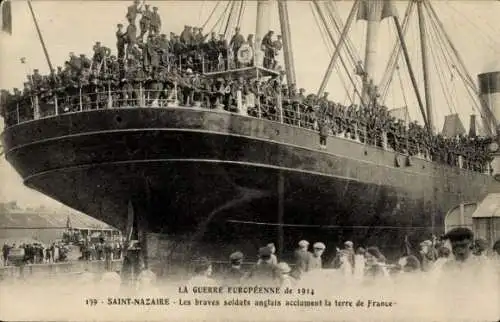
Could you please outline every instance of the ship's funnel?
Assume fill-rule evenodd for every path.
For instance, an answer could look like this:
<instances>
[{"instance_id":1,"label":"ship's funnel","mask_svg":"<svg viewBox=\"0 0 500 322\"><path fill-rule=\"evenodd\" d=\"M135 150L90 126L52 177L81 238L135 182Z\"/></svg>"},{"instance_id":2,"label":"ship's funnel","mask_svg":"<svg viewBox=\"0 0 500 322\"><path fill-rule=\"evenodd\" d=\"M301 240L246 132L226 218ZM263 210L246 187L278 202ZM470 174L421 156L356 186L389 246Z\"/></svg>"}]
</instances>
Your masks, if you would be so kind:
<instances>
[{"instance_id":1,"label":"ship's funnel","mask_svg":"<svg viewBox=\"0 0 500 322\"><path fill-rule=\"evenodd\" d=\"M481 102L483 110L490 112L494 118L490 122L491 126L495 131L494 135L497 135L497 140L490 145L490 151L493 155L493 159L491 163L491 173L497 181L500 181L500 152L498 138L498 128L500 117L500 70L495 72L491 72L483 73L478 75L479 86Z\"/></svg>"},{"instance_id":2,"label":"ship's funnel","mask_svg":"<svg viewBox=\"0 0 500 322\"><path fill-rule=\"evenodd\" d=\"M452 138L460 135L464 135L466 132L465 128L458 114L451 114L446 116L445 115L445 120L443 125L443 129L441 133L444 137Z\"/></svg>"},{"instance_id":3,"label":"ship's funnel","mask_svg":"<svg viewBox=\"0 0 500 322\"><path fill-rule=\"evenodd\" d=\"M474 137L477 136L476 123L476 115L470 115L469 131L469 135L470 137Z\"/></svg>"},{"instance_id":4,"label":"ship's funnel","mask_svg":"<svg viewBox=\"0 0 500 322\"><path fill-rule=\"evenodd\" d=\"M490 72L479 74L478 77L481 100L481 102L483 109L491 111L491 112L496 119L491 121L494 129L496 129L499 124L497 123L500 119L500 71Z\"/></svg>"}]
</instances>

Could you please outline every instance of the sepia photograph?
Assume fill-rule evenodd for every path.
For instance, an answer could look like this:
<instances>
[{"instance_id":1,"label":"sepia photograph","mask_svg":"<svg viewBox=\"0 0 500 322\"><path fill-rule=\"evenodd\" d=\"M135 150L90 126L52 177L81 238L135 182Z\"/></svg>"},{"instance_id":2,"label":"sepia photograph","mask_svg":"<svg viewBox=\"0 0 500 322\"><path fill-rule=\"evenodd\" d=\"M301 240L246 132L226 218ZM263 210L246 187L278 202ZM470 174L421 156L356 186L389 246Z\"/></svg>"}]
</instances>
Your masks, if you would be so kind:
<instances>
[{"instance_id":1,"label":"sepia photograph","mask_svg":"<svg viewBox=\"0 0 500 322\"><path fill-rule=\"evenodd\" d=\"M0 4L0 241L3 250L0 268L0 321L21 321L500 321L500 22L500 1L494 0L78 0L4 0Z\"/></svg>"}]
</instances>

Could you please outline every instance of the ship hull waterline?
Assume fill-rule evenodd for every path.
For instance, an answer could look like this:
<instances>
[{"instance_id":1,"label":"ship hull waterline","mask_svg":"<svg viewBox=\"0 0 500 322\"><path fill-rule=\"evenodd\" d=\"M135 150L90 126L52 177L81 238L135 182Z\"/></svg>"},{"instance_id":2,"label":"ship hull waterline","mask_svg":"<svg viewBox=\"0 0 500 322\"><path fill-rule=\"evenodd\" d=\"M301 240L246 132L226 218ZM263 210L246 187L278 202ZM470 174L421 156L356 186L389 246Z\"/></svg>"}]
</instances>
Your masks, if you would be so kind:
<instances>
[{"instance_id":1,"label":"ship hull waterline","mask_svg":"<svg viewBox=\"0 0 500 322\"><path fill-rule=\"evenodd\" d=\"M392 251L399 251L405 235L420 237L441 233L446 211L460 202L482 199L492 181L489 176L415 159L407 165L403 155L337 137L329 137L327 151L320 151L317 132L265 120L207 110L183 108L134 108L82 112L29 122L7 129L4 134L7 159L23 177L25 184L63 203L122 229L126 227L128 206L131 201L140 206L140 215L147 230L172 236L189 236L188 240L199 242L203 245L238 245L250 249L271 241L276 242L279 220L284 224L284 247L291 250L299 239L320 240L336 246L348 238L361 245L377 245ZM283 179L283 217L278 216L279 197L278 184L280 175Z\"/></svg>"}]
</instances>

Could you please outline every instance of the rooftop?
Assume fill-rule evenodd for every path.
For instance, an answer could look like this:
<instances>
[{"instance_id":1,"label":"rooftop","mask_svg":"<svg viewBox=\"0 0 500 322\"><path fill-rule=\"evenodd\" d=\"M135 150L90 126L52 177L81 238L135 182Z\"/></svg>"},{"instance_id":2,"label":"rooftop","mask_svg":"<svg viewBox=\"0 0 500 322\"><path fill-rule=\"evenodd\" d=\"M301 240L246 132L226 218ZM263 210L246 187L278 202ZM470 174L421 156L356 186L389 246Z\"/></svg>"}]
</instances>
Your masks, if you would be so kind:
<instances>
[{"instance_id":1,"label":"rooftop","mask_svg":"<svg viewBox=\"0 0 500 322\"><path fill-rule=\"evenodd\" d=\"M113 227L103 222L83 214L59 212L39 211L17 210L11 211L0 211L0 229L36 229L41 229L45 228L52 229L57 228L66 229L68 222L69 217L70 227L84 229L113 229Z\"/></svg>"}]
</instances>

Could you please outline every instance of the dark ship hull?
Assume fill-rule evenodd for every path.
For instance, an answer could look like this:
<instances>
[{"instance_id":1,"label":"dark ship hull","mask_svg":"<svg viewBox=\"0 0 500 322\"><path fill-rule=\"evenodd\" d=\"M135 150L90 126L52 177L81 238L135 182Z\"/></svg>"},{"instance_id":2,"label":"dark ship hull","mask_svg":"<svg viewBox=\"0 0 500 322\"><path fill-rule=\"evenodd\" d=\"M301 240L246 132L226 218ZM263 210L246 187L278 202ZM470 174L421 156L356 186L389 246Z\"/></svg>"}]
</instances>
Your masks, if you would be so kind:
<instances>
[{"instance_id":1,"label":"dark ship hull","mask_svg":"<svg viewBox=\"0 0 500 322\"><path fill-rule=\"evenodd\" d=\"M122 229L126 227L129 201L133 201L141 216L142 226L148 231L186 238L207 245L245 245L250 248L276 239L279 221L284 223L284 247L291 250L300 238L323 241L333 246L348 238L361 245L381 245L387 252L398 251L406 234L420 239L442 231L446 211L460 202L484 198L492 180L490 176L414 158L407 165L405 156L400 154L339 137L328 137L327 150L320 150L318 132L266 120L194 108L126 108L67 114L29 122L6 129L4 136L6 157L24 179L25 184L69 206Z\"/></svg>"}]
</instances>

